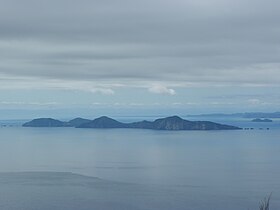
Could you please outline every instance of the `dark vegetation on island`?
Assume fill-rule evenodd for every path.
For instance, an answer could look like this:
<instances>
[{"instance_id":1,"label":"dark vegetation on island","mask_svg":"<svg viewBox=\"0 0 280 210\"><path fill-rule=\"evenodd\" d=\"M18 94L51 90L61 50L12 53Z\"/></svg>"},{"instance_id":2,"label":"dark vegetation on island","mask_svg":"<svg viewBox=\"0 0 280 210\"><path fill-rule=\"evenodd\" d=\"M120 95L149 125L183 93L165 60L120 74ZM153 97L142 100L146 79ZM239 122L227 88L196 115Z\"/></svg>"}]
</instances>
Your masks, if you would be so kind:
<instances>
[{"instance_id":1,"label":"dark vegetation on island","mask_svg":"<svg viewBox=\"0 0 280 210\"><path fill-rule=\"evenodd\" d=\"M123 123L108 117L104 116L92 120L80 118L76 118L67 122L57 120L50 118L38 118L24 124L23 123L23 127L65 127L88 128L128 128L141 129L164 130L237 130L242 128L234 126L221 124L213 122L207 121L193 121L185 120L177 116L173 116L164 118L157 119L153 121L144 121L129 123Z\"/></svg>"},{"instance_id":2,"label":"dark vegetation on island","mask_svg":"<svg viewBox=\"0 0 280 210\"><path fill-rule=\"evenodd\" d=\"M55 119L49 118L37 118L39 119L35 119L29 122L23 124L23 127L63 127L67 126L67 123L65 122L60 121Z\"/></svg>"},{"instance_id":3,"label":"dark vegetation on island","mask_svg":"<svg viewBox=\"0 0 280 210\"><path fill-rule=\"evenodd\" d=\"M68 126L72 127L76 127L81 125L82 124L88 123L92 120L80 118L76 118L74 119L73 119L68 122L67 123Z\"/></svg>"}]
</instances>

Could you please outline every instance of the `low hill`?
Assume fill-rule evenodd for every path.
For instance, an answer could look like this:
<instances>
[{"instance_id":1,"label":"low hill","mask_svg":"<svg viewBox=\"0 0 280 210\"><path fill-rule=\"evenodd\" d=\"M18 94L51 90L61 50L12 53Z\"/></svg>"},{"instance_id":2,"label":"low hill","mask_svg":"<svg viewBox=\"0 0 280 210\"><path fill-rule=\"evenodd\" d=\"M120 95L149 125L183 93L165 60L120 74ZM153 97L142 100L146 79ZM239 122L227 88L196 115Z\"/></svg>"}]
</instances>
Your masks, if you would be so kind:
<instances>
[{"instance_id":1,"label":"low hill","mask_svg":"<svg viewBox=\"0 0 280 210\"><path fill-rule=\"evenodd\" d=\"M104 116L103 116L89 122L82 124L76 127L79 128L125 128L127 127L125 123L122 123L115 120L111 118Z\"/></svg>"},{"instance_id":2,"label":"low hill","mask_svg":"<svg viewBox=\"0 0 280 210\"><path fill-rule=\"evenodd\" d=\"M171 116L173 117L169 117L155 120L153 123L154 125L153 124L154 129L159 130L225 130L238 129L237 127L233 126L225 125L208 121L191 121L185 120L177 116Z\"/></svg>"},{"instance_id":3,"label":"low hill","mask_svg":"<svg viewBox=\"0 0 280 210\"><path fill-rule=\"evenodd\" d=\"M83 124L91 122L91 120L82 118L74 118L76 119L71 119L73 120L68 121L68 125L71 127L77 127Z\"/></svg>"},{"instance_id":4,"label":"low hill","mask_svg":"<svg viewBox=\"0 0 280 210\"><path fill-rule=\"evenodd\" d=\"M23 124L23 127L65 127L66 125L66 123L55 119L49 118L37 118L39 119L35 119L29 122Z\"/></svg>"},{"instance_id":5,"label":"low hill","mask_svg":"<svg viewBox=\"0 0 280 210\"><path fill-rule=\"evenodd\" d=\"M130 124L129 127L134 128L154 129L155 130L226 130L239 129L238 127L220 124L212 122L206 121L191 121L185 120L177 116L173 116L169 117L158 119L152 122L146 121L139 122Z\"/></svg>"}]
</instances>

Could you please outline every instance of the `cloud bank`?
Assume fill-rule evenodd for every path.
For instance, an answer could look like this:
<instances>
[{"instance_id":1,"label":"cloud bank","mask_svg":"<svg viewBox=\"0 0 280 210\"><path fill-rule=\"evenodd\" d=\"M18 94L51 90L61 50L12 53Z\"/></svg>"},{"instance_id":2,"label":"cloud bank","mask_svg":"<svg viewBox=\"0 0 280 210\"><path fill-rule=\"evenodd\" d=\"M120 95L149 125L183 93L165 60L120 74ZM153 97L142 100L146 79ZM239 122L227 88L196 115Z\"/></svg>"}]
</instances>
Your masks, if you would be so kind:
<instances>
[{"instance_id":1,"label":"cloud bank","mask_svg":"<svg viewBox=\"0 0 280 210\"><path fill-rule=\"evenodd\" d=\"M7 89L25 85L36 86L78 88L78 83L92 91L107 94L113 94L115 85L148 88L150 92L174 95L176 86L206 86L227 85L238 86L242 85L275 86L280 85L280 24L279 1L273 0L264 1L258 0L237 0L233 2L226 0L199 0L195 1L187 0L162 1L158 0L129 1L125 0L83 0L79 1L69 0L51 0L43 2L34 0L1 0L0 17L0 79ZM158 81L164 86L154 86Z\"/></svg>"}]
</instances>

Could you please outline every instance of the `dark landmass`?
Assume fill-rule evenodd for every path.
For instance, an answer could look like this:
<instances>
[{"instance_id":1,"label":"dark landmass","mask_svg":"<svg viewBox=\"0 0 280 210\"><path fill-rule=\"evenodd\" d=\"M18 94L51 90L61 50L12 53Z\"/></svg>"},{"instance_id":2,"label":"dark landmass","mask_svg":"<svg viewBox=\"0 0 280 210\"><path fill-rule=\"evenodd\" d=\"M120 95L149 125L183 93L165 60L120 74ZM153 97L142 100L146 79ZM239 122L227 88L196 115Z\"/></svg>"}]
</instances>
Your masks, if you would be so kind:
<instances>
[{"instance_id":1,"label":"dark landmass","mask_svg":"<svg viewBox=\"0 0 280 210\"><path fill-rule=\"evenodd\" d=\"M87 119L80 118L76 118L71 120L68 122L68 125L71 127L77 127L81 125L81 124L85 124L91 122L91 120Z\"/></svg>"},{"instance_id":2,"label":"dark landmass","mask_svg":"<svg viewBox=\"0 0 280 210\"><path fill-rule=\"evenodd\" d=\"M37 118L39 119L35 119L29 122L23 124L23 127L66 127L67 125L67 123L62 121L57 120L50 118Z\"/></svg>"},{"instance_id":3,"label":"dark landmass","mask_svg":"<svg viewBox=\"0 0 280 210\"><path fill-rule=\"evenodd\" d=\"M177 116L174 116L170 117L158 119L152 122L148 121L145 121L133 123L129 124L129 127L134 128L150 129L157 130L230 130L239 129L238 127L220 124L208 121L191 121L185 120Z\"/></svg>"},{"instance_id":4,"label":"dark landmass","mask_svg":"<svg viewBox=\"0 0 280 210\"><path fill-rule=\"evenodd\" d=\"M267 113L259 112L253 112L249 113L242 113L224 114L220 113L210 114L192 115L187 115L187 117L232 117L249 118L280 118L280 112Z\"/></svg>"},{"instance_id":5,"label":"dark landmass","mask_svg":"<svg viewBox=\"0 0 280 210\"><path fill-rule=\"evenodd\" d=\"M67 122L61 121L55 119L49 118L39 118L23 124L22 126L25 127L76 127L82 124L86 123L91 122L91 120L80 118L76 118Z\"/></svg>"},{"instance_id":6,"label":"dark landmass","mask_svg":"<svg viewBox=\"0 0 280 210\"><path fill-rule=\"evenodd\" d=\"M65 127L88 128L128 128L141 129L164 130L233 130L242 129L235 126L226 125L212 122L208 121L191 121L185 120L177 116L175 116L158 119L154 121L144 121L129 123L123 123L108 117L104 116L93 120L92 121L80 118L77 118L68 122L64 122L56 120L49 118L41 118L33 120L27 123L23 124L24 127Z\"/></svg>"},{"instance_id":7,"label":"dark landmass","mask_svg":"<svg viewBox=\"0 0 280 210\"><path fill-rule=\"evenodd\" d=\"M88 123L78 126L78 128L135 128L142 129L165 130L230 130L239 129L238 127L220 124L212 122L206 121L191 121L185 120L177 116L175 116L164 118L158 119L154 121L143 121L131 123L122 123L113 119L104 116L99 118L98 118Z\"/></svg>"},{"instance_id":8,"label":"dark landmass","mask_svg":"<svg viewBox=\"0 0 280 210\"><path fill-rule=\"evenodd\" d=\"M157 128L160 127L169 127L171 123L171 126L178 125L175 128L179 127L179 130L228 130L241 129L235 126L221 124L209 121L192 121L184 120L178 117L170 117L172 118L167 118L156 120L155 123L157 124Z\"/></svg>"},{"instance_id":9,"label":"dark landmass","mask_svg":"<svg viewBox=\"0 0 280 210\"><path fill-rule=\"evenodd\" d=\"M115 120L105 116L102 116L102 117L95 119L87 123L83 124L82 123L79 127L78 125L77 128L126 128L126 124L124 123L119 122Z\"/></svg>"},{"instance_id":10,"label":"dark landmass","mask_svg":"<svg viewBox=\"0 0 280 210\"><path fill-rule=\"evenodd\" d=\"M253 119L252 122L274 122L270 119L266 119L256 118L257 119Z\"/></svg>"}]
</instances>

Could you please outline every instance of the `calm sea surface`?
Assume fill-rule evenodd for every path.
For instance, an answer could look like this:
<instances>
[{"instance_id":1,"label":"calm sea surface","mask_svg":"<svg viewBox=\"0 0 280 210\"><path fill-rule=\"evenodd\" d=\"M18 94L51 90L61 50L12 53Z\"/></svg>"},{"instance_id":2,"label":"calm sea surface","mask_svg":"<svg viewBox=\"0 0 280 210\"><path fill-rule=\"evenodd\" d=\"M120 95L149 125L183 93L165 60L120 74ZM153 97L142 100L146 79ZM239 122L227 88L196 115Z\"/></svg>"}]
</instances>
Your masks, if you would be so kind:
<instances>
[{"instance_id":1,"label":"calm sea surface","mask_svg":"<svg viewBox=\"0 0 280 210\"><path fill-rule=\"evenodd\" d=\"M223 131L160 131L129 129L86 129L64 128L38 128L0 127L0 209L11 210L49 209L53 210L64 209L70 210L79 209L98 209L111 210L115 209L184 210L217 210L258 209L259 201L272 192L271 209L280 209L280 128L279 121L272 123L252 123L245 121L233 121L229 124L239 125L243 127L254 127L254 130Z\"/></svg>"}]
</instances>

